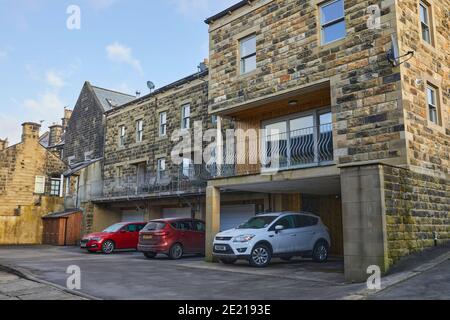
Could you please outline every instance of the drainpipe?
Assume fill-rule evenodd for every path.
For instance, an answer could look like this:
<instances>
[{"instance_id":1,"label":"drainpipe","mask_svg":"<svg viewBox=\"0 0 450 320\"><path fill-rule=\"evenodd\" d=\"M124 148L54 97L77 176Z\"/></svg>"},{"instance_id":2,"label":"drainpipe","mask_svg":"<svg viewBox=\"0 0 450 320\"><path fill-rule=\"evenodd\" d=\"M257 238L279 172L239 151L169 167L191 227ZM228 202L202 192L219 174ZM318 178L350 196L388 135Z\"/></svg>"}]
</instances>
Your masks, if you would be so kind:
<instances>
[{"instance_id":1,"label":"drainpipe","mask_svg":"<svg viewBox=\"0 0 450 320\"><path fill-rule=\"evenodd\" d=\"M437 231L434 231L433 234L434 242L434 246L436 247L438 246L438 242L439 236Z\"/></svg>"}]
</instances>

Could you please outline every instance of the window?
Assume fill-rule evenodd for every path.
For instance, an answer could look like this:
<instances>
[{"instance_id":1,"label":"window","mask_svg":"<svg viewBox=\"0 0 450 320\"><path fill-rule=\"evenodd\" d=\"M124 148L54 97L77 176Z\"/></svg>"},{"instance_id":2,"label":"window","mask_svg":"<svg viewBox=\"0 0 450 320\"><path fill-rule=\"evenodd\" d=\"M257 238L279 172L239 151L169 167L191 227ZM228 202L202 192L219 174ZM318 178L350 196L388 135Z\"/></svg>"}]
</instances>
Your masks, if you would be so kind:
<instances>
[{"instance_id":1,"label":"window","mask_svg":"<svg viewBox=\"0 0 450 320\"><path fill-rule=\"evenodd\" d=\"M53 196L60 196L61 180L59 179L53 179L52 177L51 182L50 195Z\"/></svg>"},{"instance_id":2,"label":"window","mask_svg":"<svg viewBox=\"0 0 450 320\"><path fill-rule=\"evenodd\" d=\"M205 224L202 222L198 221L194 221L193 223L194 227L194 231L201 232L205 232L206 228Z\"/></svg>"},{"instance_id":3,"label":"window","mask_svg":"<svg viewBox=\"0 0 450 320\"><path fill-rule=\"evenodd\" d=\"M159 116L159 135L162 136L166 136L167 132L167 113L165 112L161 112Z\"/></svg>"},{"instance_id":4,"label":"window","mask_svg":"<svg viewBox=\"0 0 450 320\"><path fill-rule=\"evenodd\" d=\"M240 66L241 74L245 74L250 72L256 69L256 35L253 34L240 40Z\"/></svg>"},{"instance_id":5,"label":"window","mask_svg":"<svg viewBox=\"0 0 450 320\"><path fill-rule=\"evenodd\" d=\"M87 152L86 153L85 151L84 156L85 161L91 161L92 159L93 152L91 151Z\"/></svg>"},{"instance_id":6,"label":"window","mask_svg":"<svg viewBox=\"0 0 450 320\"><path fill-rule=\"evenodd\" d=\"M420 4L420 16L422 35L422 39L426 42L430 44L432 43L431 38L431 32L430 25L431 27L430 21L431 23L430 14L430 6L421 1Z\"/></svg>"},{"instance_id":7,"label":"window","mask_svg":"<svg viewBox=\"0 0 450 320\"><path fill-rule=\"evenodd\" d=\"M187 158L183 158L182 167L183 176L187 177L191 177L193 176L192 167L192 160Z\"/></svg>"},{"instance_id":8,"label":"window","mask_svg":"<svg viewBox=\"0 0 450 320\"><path fill-rule=\"evenodd\" d=\"M192 226L190 222L191 221L177 221L177 222L170 223L175 229L184 231L188 231L193 230Z\"/></svg>"},{"instance_id":9,"label":"window","mask_svg":"<svg viewBox=\"0 0 450 320\"><path fill-rule=\"evenodd\" d=\"M34 193L39 194L44 194L45 192L45 185L46 177L44 176L36 176L35 179L35 189Z\"/></svg>"},{"instance_id":10,"label":"window","mask_svg":"<svg viewBox=\"0 0 450 320\"><path fill-rule=\"evenodd\" d=\"M299 228L304 228L314 226L318 224L319 219L314 217L308 216L300 215L295 217L296 219L296 227Z\"/></svg>"},{"instance_id":11,"label":"window","mask_svg":"<svg viewBox=\"0 0 450 320\"><path fill-rule=\"evenodd\" d=\"M69 165L73 165L75 162L75 156L70 156L69 158L68 156L68 161Z\"/></svg>"},{"instance_id":12,"label":"window","mask_svg":"<svg viewBox=\"0 0 450 320\"><path fill-rule=\"evenodd\" d=\"M126 129L125 126L120 126L119 129L119 146L124 146L125 144Z\"/></svg>"},{"instance_id":13,"label":"window","mask_svg":"<svg viewBox=\"0 0 450 320\"><path fill-rule=\"evenodd\" d=\"M143 120L140 120L136 121L136 142L139 143L143 141Z\"/></svg>"},{"instance_id":14,"label":"window","mask_svg":"<svg viewBox=\"0 0 450 320\"><path fill-rule=\"evenodd\" d=\"M284 229L294 229L296 228L296 224L295 217L291 215L282 218L277 221L271 229L275 230L276 226L278 226L280 225L284 227Z\"/></svg>"},{"instance_id":15,"label":"window","mask_svg":"<svg viewBox=\"0 0 450 320\"><path fill-rule=\"evenodd\" d=\"M429 84L427 87L427 100L428 108L429 120L434 123L438 125L440 125L440 120L439 109L438 100L437 89L433 87Z\"/></svg>"},{"instance_id":16,"label":"window","mask_svg":"<svg viewBox=\"0 0 450 320\"><path fill-rule=\"evenodd\" d=\"M214 125L218 123L218 117L217 115L212 115L211 118L212 125L213 123Z\"/></svg>"},{"instance_id":17,"label":"window","mask_svg":"<svg viewBox=\"0 0 450 320\"><path fill-rule=\"evenodd\" d=\"M158 159L157 164L157 178L160 179L164 177L166 168L166 163L164 158L160 158L162 159Z\"/></svg>"},{"instance_id":18,"label":"window","mask_svg":"<svg viewBox=\"0 0 450 320\"><path fill-rule=\"evenodd\" d=\"M344 7L344 0L336 0L334 1L330 1L320 6L321 37L322 45L327 44L340 39L345 38L346 34L346 29Z\"/></svg>"},{"instance_id":19,"label":"window","mask_svg":"<svg viewBox=\"0 0 450 320\"><path fill-rule=\"evenodd\" d=\"M182 106L182 129L189 129L190 127L190 106L189 104Z\"/></svg>"}]
</instances>

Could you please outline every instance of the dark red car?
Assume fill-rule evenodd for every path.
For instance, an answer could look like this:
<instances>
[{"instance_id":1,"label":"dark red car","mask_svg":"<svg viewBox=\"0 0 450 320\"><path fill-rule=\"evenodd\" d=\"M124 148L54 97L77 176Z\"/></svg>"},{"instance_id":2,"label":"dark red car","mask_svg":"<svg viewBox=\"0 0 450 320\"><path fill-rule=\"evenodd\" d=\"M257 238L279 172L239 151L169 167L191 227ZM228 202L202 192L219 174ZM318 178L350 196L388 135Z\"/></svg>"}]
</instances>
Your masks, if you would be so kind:
<instances>
[{"instance_id":1,"label":"dark red car","mask_svg":"<svg viewBox=\"0 0 450 320\"><path fill-rule=\"evenodd\" d=\"M168 255L170 259L179 259L185 254L204 254L205 250L205 222L195 219L178 218L174 219L163 219L150 221L140 233L139 239L138 250L144 254L148 258L153 258L160 253Z\"/></svg>"},{"instance_id":2,"label":"dark red car","mask_svg":"<svg viewBox=\"0 0 450 320\"><path fill-rule=\"evenodd\" d=\"M147 222L135 222L131 223L118 223L109 227L102 232L90 234L84 237L81 241L80 246L82 249L86 249L90 252L102 252L105 254L110 254L117 249L137 249L139 237L139 232L146 226Z\"/></svg>"}]
</instances>

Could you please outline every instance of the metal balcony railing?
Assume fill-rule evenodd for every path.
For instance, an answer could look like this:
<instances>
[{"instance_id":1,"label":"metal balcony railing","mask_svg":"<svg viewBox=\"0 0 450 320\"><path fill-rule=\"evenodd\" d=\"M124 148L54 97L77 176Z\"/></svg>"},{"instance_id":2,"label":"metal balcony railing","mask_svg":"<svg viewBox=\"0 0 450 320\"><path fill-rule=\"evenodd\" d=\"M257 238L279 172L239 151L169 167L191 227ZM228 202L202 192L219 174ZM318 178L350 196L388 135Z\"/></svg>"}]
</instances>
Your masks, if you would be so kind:
<instances>
[{"instance_id":1,"label":"metal balcony railing","mask_svg":"<svg viewBox=\"0 0 450 320\"><path fill-rule=\"evenodd\" d=\"M222 159L216 159L207 166L211 174L215 178L228 177L295 169L325 165L332 163L334 159L333 142L333 136L332 123L322 125L288 132L284 132L272 134L267 134L258 138L237 139L233 148L225 145Z\"/></svg>"},{"instance_id":2,"label":"metal balcony railing","mask_svg":"<svg viewBox=\"0 0 450 320\"><path fill-rule=\"evenodd\" d=\"M117 178L105 179L104 184L103 197L131 197L164 194L193 193L203 193L207 184L207 180L212 178L210 174L203 165L190 165L192 166L177 167L167 170L154 173L147 173L143 176L128 176Z\"/></svg>"}]
</instances>

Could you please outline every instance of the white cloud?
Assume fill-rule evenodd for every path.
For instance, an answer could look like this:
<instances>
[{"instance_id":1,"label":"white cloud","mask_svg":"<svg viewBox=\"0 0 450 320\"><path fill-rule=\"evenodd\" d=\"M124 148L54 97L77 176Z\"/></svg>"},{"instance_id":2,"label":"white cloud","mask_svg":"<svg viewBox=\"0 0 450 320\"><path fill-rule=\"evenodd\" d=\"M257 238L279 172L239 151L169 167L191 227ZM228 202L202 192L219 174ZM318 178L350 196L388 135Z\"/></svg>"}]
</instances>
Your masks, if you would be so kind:
<instances>
[{"instance_id":1,"label":"white cloud","mask_svg":"<svg viewBox=\"0 0 450 320\"><path fill-rule=\"evenodd\" d=\"M121 44L116 42L107 46L106 49L108 59L114 62L127 64L131 66L136 70L143 76L143 70L141 64L139 60L133 57L132 49Z\"/></svg>"},{"instance_id":2,"label":"white cloud","mask_svg":"<svg viewBox=\"0 0 450 320\"><path fill-rule=\"evenodd\" d=\"M0 139L8 139L9 145L12 145L19 142L20 141L21 133L21 123L23 122L16 118L7 115L1 114L0 115Z\"/></svg>"},{"instance_id":3,"label":"white cloud","mask_svg":"<svg viewBox=\"0 0 450 320\"><path fill-rule=\"evenodd\" d=\"M48 92L39 95L38 99L27 99L22 103L25 107L30 109L35 112L41 113L46 116L47 112L62 112L63 108L64 108L64 104L61 100L58 94L53 92Z\"/></svg>"},{"instance_id":4,"label":"white cloud","mask_svg":"<svg viewBox=\"0 0 450 320\"><path fill-rule=\"evenodd\" d=\"M63 88L65 86L65 82L60 74L52 70L48 70L46 74L46 81L48 85L57 89Z\"/></svg>"}]
</instances>

